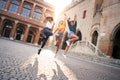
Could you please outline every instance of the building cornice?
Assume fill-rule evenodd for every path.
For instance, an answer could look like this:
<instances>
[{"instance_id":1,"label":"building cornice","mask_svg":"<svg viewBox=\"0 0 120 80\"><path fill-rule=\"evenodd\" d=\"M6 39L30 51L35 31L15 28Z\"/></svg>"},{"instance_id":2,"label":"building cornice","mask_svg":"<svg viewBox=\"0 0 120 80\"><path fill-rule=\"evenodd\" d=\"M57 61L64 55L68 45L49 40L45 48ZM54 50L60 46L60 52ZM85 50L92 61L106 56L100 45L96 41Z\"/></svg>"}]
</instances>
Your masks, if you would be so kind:
<instances>
[{"instance_id":1,"label":"building cornice","mask_svg":"<svg viewBox=\"0 0 120 80\"><path fill-rule=\"evenodd\" d=\"M84 1L86 0L78 0L74 2L73 2L66 7L63 11L67 11L73 8Z\"/></svg>"},{"instance_id":2,"label":"building cornice","mask_svg":"<svg viewBox=\"0 0 120 80\"><path fill-rule=\"evenodd\" d=\"M13 20L18 20L18 21L31 24L42 28L44 27L44 23L41 23L40 20L36 20L28 18L29 17L24 17L19 15L8 12L0 9L0 15L5 16L7 20L8 19L12 20L15 21Z\"/></svg>"}]
</instances>

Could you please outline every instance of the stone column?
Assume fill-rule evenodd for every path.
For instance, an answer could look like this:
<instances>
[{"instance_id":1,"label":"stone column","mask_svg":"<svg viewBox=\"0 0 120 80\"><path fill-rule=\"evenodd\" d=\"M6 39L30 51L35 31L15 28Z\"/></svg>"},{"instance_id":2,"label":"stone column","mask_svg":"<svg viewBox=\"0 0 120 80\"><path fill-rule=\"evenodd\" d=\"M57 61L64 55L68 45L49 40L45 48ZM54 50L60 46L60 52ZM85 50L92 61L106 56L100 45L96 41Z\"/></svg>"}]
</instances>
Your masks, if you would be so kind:
<instances>
[{"instance_id":1,"label":"stone column","mask_svg":"<svg viewBox=\"0 0 120 80\"><path fill-rule=\"evenodd\" d=\"M0 28L0 35L1 37L2 26L3 22L5 19L5 17L3 16L1 17Z\"/></svg>"},{"instance_id":2,"label":"stone column","mask_svg":"<svg viewBox=\"0 0 120 80\"><path fill-rule=\"evenodd\" d=\"M98 37L97 44L96 48L95 53L98 54L98 51L100 46L98 45L100 45L100 41L104 36L105 38L105 33L103 32L100 33L99 31ZM101 52L100 51L99 55L104 56L106 56L106 54L105 54Z\"/></svg>"},{"instance_id":3,"label":"stone column","mask_svg":"<svg viewBox=\"0 0 120 80\"><path fill-rule=\"evenodd\" d=\"M7 0L5 7L5 11L7 11L10 5L11 0Z\"/></svg>"},{"instance_id":4,"label":"stone column","mask_svg":"<svg viewBox=\"0 0 120 80\"><path fill-rule=\"evenodd\" d=\"M18 22L20 22L16 20L11 31L10 36L10 40L14 40L14 36L16 31L17 25Z\"/></svg>"},{"instance_id":5,"label":"stone column","mask_svg":"<svg viewBox=\"0 0 120 80\"><path fill-rule=\"evenodd\" d=\"M17 13L19 15L20 15L23 7L24 0L22 0L20 3Z\"/></svg>"},{"instance_id":6,"label":"stone column","mask_svg":"<svg viewBox=\"0 0 120 80\"><path fill-rule=\"evenodd\" d=\"M26 26L24 35L23 40L25 42L26 42L29 31L29 29L31 25L29 24L27 24L27 28Z\"/></svg>"},{"instance_id":7,"label":"stone column","mask_svg":"<svg viewBox=\"0 0 120 80\"><path fill-rule=\"evenodd\" d=\"M109 49L108 50L107 57L112 57L113 47L113 42L112 40L109 44Z\"/></svg>"},{"instance_id":8,"label":"stone column","mask_svg":"<svg viewBox=\"0 0 120 80\"><path fill-rule=\"evenodd\" d=\"M31 10L30 14L30 18L31 20L34 14L34 11L36 4L35 2Z\"/></svg>"},{"instance_id":9,"label":"stone column","mask_svg":"<svg viewBox=\"0 0 120 80\"><path fill-rule=\"evenodd\" d=\"M40 21L42 24L45 18L45 16L46 8L43 8L42 11L42 15Z\"/></svg>"},{"instance_id":10,"label":"stone column","mask_svg":"<svg viewBox=\"0 0 120 80\"><path fill-rule=\"evenodd\" d=\"M40 35L40 29L41 31L40 27L39 30L38 30L34 40L34 45L38 45L38 43Z\"/></svg>"}]
</instances>

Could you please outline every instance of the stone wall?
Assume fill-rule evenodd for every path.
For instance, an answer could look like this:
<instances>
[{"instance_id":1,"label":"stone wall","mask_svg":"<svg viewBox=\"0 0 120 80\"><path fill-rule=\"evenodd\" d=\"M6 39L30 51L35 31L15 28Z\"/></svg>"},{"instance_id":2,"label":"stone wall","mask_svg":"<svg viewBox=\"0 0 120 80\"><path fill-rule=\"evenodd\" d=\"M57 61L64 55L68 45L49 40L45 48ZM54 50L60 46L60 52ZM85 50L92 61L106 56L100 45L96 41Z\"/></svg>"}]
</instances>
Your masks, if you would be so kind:
<instances>
[{"instance_id":1,"label":"stone wall","mask_svg":"<svg viewBox=\"0 0 120 80\"><path fill-rule=\"evenodd\" d=\"M93 1L89 0L82 0L82 1L75 5L70 4L73 6L71 8L69 5L69 9L67 6L67 9L66 9L61 13L59 18L58 19L58 20L62 18L63 18L63 14L65 13L70 17L73 19L75 13L76 15L77 13L77 18L78 24L77 28L80 29L80 30L82 34L82 41L87 41L91 42L92 38L92 33L93 35L94 31L97 31L98 32L98 36L97 43L96 47L102 51L104 53L110 56L112 55L113 41L112 43L111 37L113 37L112 35L115 33L114 30L116 27L120 22L120 0L91 0ZM87 17L83 18L83 13L86 9L86 16ZM96 6L98 3L99 7L96 11Z\"/></svg>"}]
</instances>

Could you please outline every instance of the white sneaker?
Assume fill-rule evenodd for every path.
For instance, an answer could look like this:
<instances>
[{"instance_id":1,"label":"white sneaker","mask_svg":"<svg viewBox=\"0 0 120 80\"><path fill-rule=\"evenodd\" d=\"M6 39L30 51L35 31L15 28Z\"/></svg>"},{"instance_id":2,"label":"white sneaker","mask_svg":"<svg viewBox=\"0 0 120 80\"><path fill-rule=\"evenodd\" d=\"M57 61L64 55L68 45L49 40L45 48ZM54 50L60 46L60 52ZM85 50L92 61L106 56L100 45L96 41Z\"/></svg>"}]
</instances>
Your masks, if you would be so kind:
<instances>
[{"instance_id":1,"label":"white sneaker","mask_svg":"<svg viewBox=\"0 0 120 80\"><path fill-rule=\"evenodd\" d=\"M62 54L65 59L66 57L66 55L64 53Z\"/></svg>"},{"instance_id":2,"label":"white sneaker","mask_svg":"<svg viewBox=\"0 0 120 80\"><path fill-rule=\"evenodd\" d=\"M55 47L57 42L55 41L54 41L54 42Z\"/></svg>"},{"instance_id":3,"label":"white sneaker","mask_svg":"<svg viewBox=\"0 0 120 80\"><path fill-rule=\"evenodd\" d=\"M70 45L69 41L66 41L67 46L71 46Z\"/></svg>"},{"instance_id":4,"label":"white sneaker","mask_svg":"<svg viewBox=\"0 0 120 80\"><path fill-rule=\"evenodd\" d=\"M55 54L54 58L58 57L57 56L57 54Z\"/></svg>"}]
</instances>

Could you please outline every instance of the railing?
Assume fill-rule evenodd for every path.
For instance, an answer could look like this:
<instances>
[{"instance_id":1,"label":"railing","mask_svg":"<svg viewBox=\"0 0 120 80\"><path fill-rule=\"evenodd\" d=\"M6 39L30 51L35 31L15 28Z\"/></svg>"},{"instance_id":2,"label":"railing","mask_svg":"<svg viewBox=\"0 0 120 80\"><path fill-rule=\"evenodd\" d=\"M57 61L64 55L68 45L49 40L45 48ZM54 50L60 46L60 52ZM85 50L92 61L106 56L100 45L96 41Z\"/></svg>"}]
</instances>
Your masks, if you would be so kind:
<instances>
[{"instance_id":1,"label":"railing","mask_svg":"<svg viewBox=\"0 0 120 80\"><path fill-rule=\"evenodd\" d=\"M83 46L81 45L86 45L86 41L78 41L74 43L71 47L72 48L76 47L78 45Z\"/></svg>"},{"instance_id":2,"label":"railing","mask_svg":"<svg viewBox=\"0 0 120 80\"><path fill-rule=\"evenodd\" d=\"M78 46L86 46L90 48L93 52L94 53L100 56L106 56L104 53L93 44L90 42L82 41L78 41L74 43L71 47L71 49L73 49L77 47Z\"/></svg>"},{"instance_id":3,"label":"railing","mask_svg":"<svg viewBox=\"0 0 120 80\"><path fill-rule=\"evenodd\" d=\"M86 45L87 46L95 53L99 55L100 56L108 56L105 54L93 44L91 42L87 42Z\"/></svg>"},{"instance_id":4,"label":"railing","mask_svg":"<svg viewBox=\"0 0 120 80\"><path fill-rule=\"evenodd\" d=\"M88 46L95 54L96 49L97 49L95 45L90 42L86 42L86 46Z\"/></svg>"}]
</instances>

